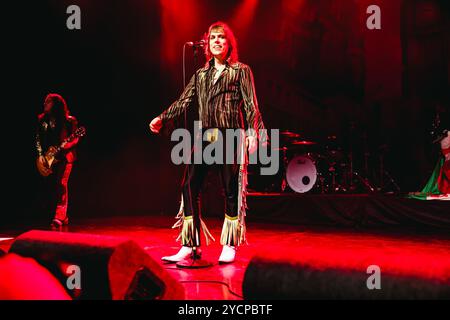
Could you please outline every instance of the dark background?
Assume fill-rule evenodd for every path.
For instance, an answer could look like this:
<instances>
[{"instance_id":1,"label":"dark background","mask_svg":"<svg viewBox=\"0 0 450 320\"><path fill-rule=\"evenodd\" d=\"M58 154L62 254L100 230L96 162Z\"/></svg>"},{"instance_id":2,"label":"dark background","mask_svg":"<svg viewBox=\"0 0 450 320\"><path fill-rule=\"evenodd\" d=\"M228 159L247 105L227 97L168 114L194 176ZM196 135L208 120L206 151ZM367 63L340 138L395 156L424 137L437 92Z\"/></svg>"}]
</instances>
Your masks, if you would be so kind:
<instances>
[{"instance_id":1,"label":"dark background","mask_svg":"<svg viewBox=\"0 0 450 320\"><path fill-rule=\"evenodd\" d=\"M45 181L38 175L34 165L35 158L34 135L37 114L42 111L44 97L50 92L60 93L66 100L71 111L87 129L87 135L79 144L79 159L71 176L69 215L84 217L148 214L176 215L179 198L179 185L183 169L171 163L169 130L159 135L149 134L148 123L178 97L182 89L182 47L184 42L199 39L213 21L222 20L229 23L238 38L240 60L252 66L261 113L267 127L298 131L306 139L322 142L334 134L344 150L355 149L355 167L361 169L366 136L371 174L376 181L380 149L385 150L385 166L404 192L421 190L437 160L437 150L430 142L429 131L437 103L449 107L450 77L450 7L448 1L428 0L365 0L217 1L197 0L109 1L41 0L5 7L4 67L5 71L3 129L5 169L5 223L51 216L43 204ZM382 30L366 29L366 8L372 4L380 5L382 12ZM81 7L81 30L68 30L66 9L71 3ZM187 78L193 70L192 50L187 48ZM210 214L223 214L210 209ZM205 62L201 56L198 66Z\"/></svg>"}]
</instances>

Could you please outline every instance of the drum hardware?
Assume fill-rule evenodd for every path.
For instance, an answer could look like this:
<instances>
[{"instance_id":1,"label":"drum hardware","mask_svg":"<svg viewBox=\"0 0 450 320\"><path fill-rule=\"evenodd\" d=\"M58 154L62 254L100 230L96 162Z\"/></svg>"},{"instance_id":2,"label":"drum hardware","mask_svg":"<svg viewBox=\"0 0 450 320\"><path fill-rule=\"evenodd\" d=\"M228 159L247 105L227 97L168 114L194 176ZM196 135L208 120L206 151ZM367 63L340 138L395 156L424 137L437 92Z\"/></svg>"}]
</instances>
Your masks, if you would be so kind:
<instances>
[{"instance_id":1,"label":"drum hardware","mask_svg":"<svg viewBox=\"0 0 450 320\"><path fill-rule=\"evenodd\" d=\"M352 131L352 137L359 137L364 139L363 152L357 159L363 159L362 167L355 167L354 149L355 141L351 141L345 151L336 135L329 135L322 143L307 139L300 134L290 131L281 131L280 147L272 150L280 151L280 172L269 179L266 176L263 190L267 192L286 192L327 194L336 193L349 193L386 191L389 186L396 191L401 191L392 177L384 168L383 151L379 150L380 156L378 160L379 166L379 172L371 170L369 161L373 155L369 150L365 136ZM377 183L373 183L369 178L371 171Z\"/></svg>"},{"instance_id":2,"label":"drum hardware","mask_svg":"<svg viewBox=\"0 0 450 320\"><path fill-rule=\"evenodd\" d=\"M320 193L323 194L326 192L325 185L325 179L322 174L322 173L319 172L318 175L319 183Z\"/></svg>"},{"instance_id":3,"label":"drum hardware","mask_svg":"<svg viewBox=\"0 0 450 320\"><path fill-rule=\"evenodd\" d=\"M288 164L288 160L287 153L288 149L287 147L283 147L282 150L282 155L283 171L281 183L280 188L281 192L283 192L285 191L287 186L286 173L287 168Z\"/></svg>"},{"instance_id":4,"label":"drum hardware","mask_svg":"<svg viewBox=\"0 0 450 320\"><path fill-rule=\"evenodd\" d=\"M298 133L293 132L289 131L282 131L281 130L280 135L285 137L288 138L300 138L300 134Z\"/></svg>"},{"instance_id":5,"label":"drum hardware","mask_svg":"<svg viewBox=\"0 0 450 320\"><path fill-rule=\"evenodd\" d=\"M315 145L318 143L311 141L301 140L303 141L296 141L292 142L292 145L306 146L307 145Z\"/></svg>"},{"instance_id":6,"label":"drum hardware","mask_svg":"<svg viewBox=\"0 0 450 320\"><path fill-rule=\"evenodd\" d=\"M396 192L400 192L401 190L397 183L385 168L384 163L384 156L387 151L388 147L385 143L384 145L382 145L378 148L379 152L379 185L377 189L380 192L384 192L388 191L388 187L391 185L393 186ZM385 178L387 178L388 182L386 185L385 181Z\"/></svg>"},{"instance_id":7,"label":"drum hardware","mask_svg":"<svg viewBox=\"0 0 450 320\"><path fill-rule=\"evenodd\" d=\"M344 192L346 191L345 187L341 184L337 183L337 171L335 165L336 164L330 164L330 166L328 170L331 176L331 184L329 189L328 192Z\"/></svg>"},{"instance_id":8,"label":"drum hardware","mask_svg":"<svg viewBox=\"0 0 450 320\"><path fill-rule=\"evenodd\" d=\"M369 173L368 160L370 155L368 147L367 138L367 133L358 134L355 132L356 128L355 122L350 122L350 137L356 137L358 136L362 138L363 150L363 167L364 175L360 174L357 170L354 169L354 155L353 151L355 142L354 139L350 139L349 151L348 155L349 163L349 170L347 174L349 181L349 186L348 191L353 193L357 191L358 187L361 187L368 192L376 192L377 189L368 177Z\"/></svg>"}]
</instances>

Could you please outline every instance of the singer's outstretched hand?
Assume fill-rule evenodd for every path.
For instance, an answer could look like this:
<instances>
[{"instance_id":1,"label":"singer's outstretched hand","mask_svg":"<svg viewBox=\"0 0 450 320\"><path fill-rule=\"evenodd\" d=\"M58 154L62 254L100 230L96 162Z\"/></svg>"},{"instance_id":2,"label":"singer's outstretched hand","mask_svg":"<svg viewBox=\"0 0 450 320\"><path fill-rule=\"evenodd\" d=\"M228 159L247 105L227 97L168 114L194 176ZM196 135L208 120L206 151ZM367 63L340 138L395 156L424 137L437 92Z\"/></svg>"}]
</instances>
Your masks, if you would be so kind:
<instances>
[{"instance_id":1,"label":"singer's outstretched hand","mask_svg":"<svg viewBox=\"0 0 450 320\"><path fill-rule=\"evenodd\" d=\"M246 139L246 146L248 150L249 154L253 154L256 151L257 147L257 138L253 136L247 136Z\"/></svg>"},{"instance_id":2,"label":"singer's outstretched hand","mask_svg":"<svg viewBox=\"0 0 450 320\"><path fill-rule=\"evenodd\" d=\"M159 133L159 132L162 127L162 121L160 117L156 117L151 121L149 125L150 129L153 133Z\"/></svg>"}]
</instances>

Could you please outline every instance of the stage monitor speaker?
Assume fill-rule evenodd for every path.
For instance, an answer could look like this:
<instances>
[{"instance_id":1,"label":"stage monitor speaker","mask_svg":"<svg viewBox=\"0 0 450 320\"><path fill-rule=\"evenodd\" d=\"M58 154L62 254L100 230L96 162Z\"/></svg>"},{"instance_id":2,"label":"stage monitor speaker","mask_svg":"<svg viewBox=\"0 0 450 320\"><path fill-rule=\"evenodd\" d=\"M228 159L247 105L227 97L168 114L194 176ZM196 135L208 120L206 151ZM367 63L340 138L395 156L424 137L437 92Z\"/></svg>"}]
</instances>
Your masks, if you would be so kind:
<instances>
[{"instance_id":1,"label":"stage monitor speaker","mask_svg":"<svg viewBox=\"0 0 450 320\"><path fill-rule=\"evenodd\" d=\"M133 241L125 238L87 234L34 230L23 234L16 238L11 247L9 252L34 259L49 270L63 285L74 299L89 300L94 299L111 300L178 300L184 298L184 289L161 265L156 262L140 247Z\"/></svg>"},{"instance_id":2,"label":"stage monitor speaker","mask_svg":"<svg viewBox=\"0 0 450 320\"><path fill-rule=\"evenodd\" d=\"M257 256L251 259L244 276L243 285L243 291L244 299L249 300L273 299L278 300L373 300L424 299L450 299L450 281L438 281L410 276L402 276L380 272L380 289L373 288L369 289L367 281L371 275L365 270L356 270L324 268L316 268L297 261L277 260L266 257Z\"/></svg>"}]
</instances>

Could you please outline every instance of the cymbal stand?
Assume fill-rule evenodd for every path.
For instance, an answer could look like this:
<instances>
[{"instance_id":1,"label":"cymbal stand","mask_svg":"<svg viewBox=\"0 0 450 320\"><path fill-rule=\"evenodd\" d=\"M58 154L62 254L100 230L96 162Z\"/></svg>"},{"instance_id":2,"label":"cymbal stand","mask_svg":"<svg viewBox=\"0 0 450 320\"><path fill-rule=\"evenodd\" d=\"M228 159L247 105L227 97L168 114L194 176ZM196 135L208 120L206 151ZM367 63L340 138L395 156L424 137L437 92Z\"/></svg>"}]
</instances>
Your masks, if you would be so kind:
<instances>
[{"instance_id":1,"label":"cymbal stand","mask_svg":"<svg viewBox=\"0 0 450 320\"><path fill-rule=\"evenodd\" d=\"M379 156L379 184L378 191L383 192L387 192L387 187L391 185L393 186L396 192L400 192L401 190L397 183L385 168L384 165L384 154L382 151ZM385 178L387 178L388 182L389 183L385 185Z\"/></svg>"},{"instance_id":2,"label":"cymbal stand","mask_svg":"<svg viewBox=\"0 0 450 320\"><path fill-rule=\"evenodd\" d=\"M287 151L287 147L283 147L282 149L282 153L283 173L280 188L281 192L284 192L287 186L287 181L286 177L287 171L288 162Z\"/></svg>"},{"instance_id":3,"label":"cymbal stand","mask_svg":"<svg viewBox=\"0 0 450 320\"><path fill-rule=\"evenodd\" d=\"M361 175L355 170L354 171L353 160L353 151L350 151L349 156L349 181L350 185L348 190L352 192L356 191L357 186L354 182L355 177L362 185L366 191L370 192L374 192L377 190L376 189L372 184L368 178ZM367 160L368 156L368 152L366 151L364 156L365 158L364 169L367 173L368 171L368 162Z\"/></svg>"}]
</instances>

